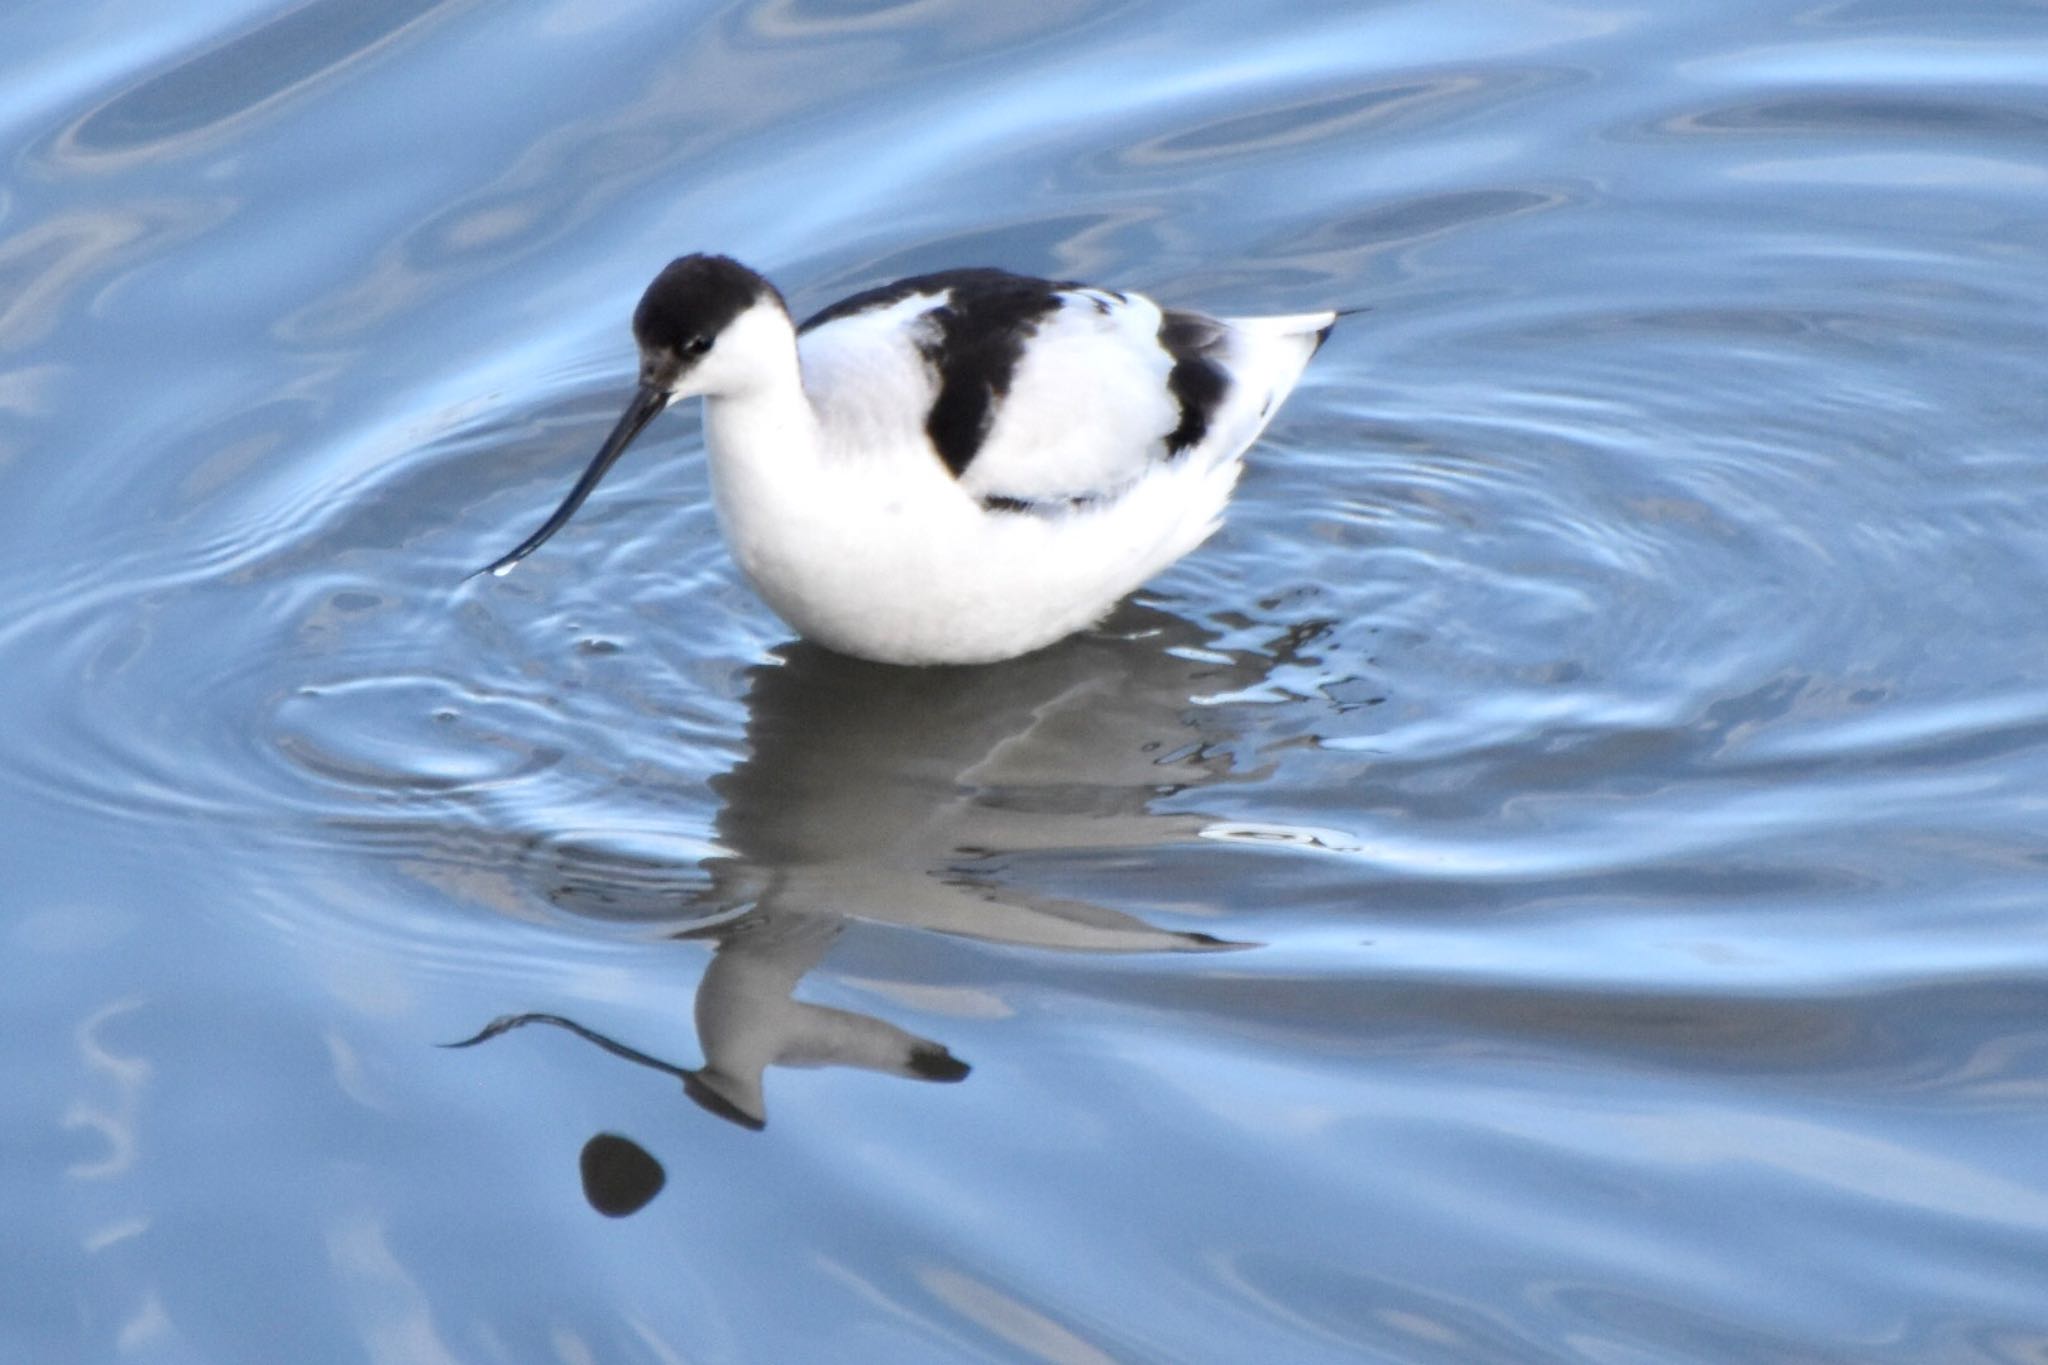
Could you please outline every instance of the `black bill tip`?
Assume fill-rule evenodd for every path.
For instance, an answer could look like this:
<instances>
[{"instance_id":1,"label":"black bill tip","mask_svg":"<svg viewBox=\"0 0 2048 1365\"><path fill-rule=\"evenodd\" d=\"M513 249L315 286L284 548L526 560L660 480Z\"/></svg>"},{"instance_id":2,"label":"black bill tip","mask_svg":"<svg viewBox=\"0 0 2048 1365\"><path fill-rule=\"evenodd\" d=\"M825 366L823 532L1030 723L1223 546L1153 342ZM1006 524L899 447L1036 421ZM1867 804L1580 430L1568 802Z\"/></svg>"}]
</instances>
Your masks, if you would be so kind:
<instances>
[{"instance_id":1,"label":"black bill tip","mask_svg":"<svg viewBox=\"0 0 2048 1365\"><path fill-rule=\"evenodd\" d=\"M501 577L508 575L522 560L521 556L510 554L490 564L472 571L463 577L465 582L487 575Z\"/></svg>"},{"instance_id":2,"label":"black bill tip","mask_svg":"<svg viewBox=\"0 0 2048 1365\"><path fill-rule=\"evenodd\" d=\"M669 391L656 384L642 384L584 473L561 504L540 528L509 553L466 576L466 581L487 574L497 577L505 576L566 524L633 440L669 402Z\"/></svg>"}]
</instances>

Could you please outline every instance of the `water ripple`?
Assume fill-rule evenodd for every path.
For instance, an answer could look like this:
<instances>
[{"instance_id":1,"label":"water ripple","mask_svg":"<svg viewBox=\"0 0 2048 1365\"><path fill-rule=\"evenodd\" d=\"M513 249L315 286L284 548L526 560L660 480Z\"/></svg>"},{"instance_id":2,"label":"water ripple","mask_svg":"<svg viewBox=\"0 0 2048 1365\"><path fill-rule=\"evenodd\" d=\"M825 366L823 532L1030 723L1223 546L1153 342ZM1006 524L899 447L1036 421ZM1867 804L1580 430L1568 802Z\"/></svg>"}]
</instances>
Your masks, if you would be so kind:
<instances>
[{"instance_id":1,"label":"water ripple","mask_svg":"<svg viewBox=\"0 0 2048 1365\"><path fill-rule=\"evenodd\" d=\"M318 1358L355 1339L599 1358L1032 1353L1121 1358L2016 1358L2040 1349L2043 769L2048 747L2048 490L2040 480L2048 279L2039 233L2040 22L2026 4L1271 6L795 0L708 7L320 3L186 15L31 6L10 29L0 239L3 682L16 737L0 778L11 875L13 1184L24 1261L0 1356L98 1358L167 1341L195 1358ZM631 379L630 305L661 259L698 247L741 253L808 307L893 274L973 263L1088 277L1218 311L1353 306L1250 462L1228 526L1102 631L999 669L902 674L796 646L738 578L712 524L694 416L669 418L550 550L506 580L463 580L543 515L602 435ZM627 1141L674 1176L631 1226L568 1219L593 1131ZM573 1021L442 1051L496 1019Z\"/></svg>"}]
</instances>

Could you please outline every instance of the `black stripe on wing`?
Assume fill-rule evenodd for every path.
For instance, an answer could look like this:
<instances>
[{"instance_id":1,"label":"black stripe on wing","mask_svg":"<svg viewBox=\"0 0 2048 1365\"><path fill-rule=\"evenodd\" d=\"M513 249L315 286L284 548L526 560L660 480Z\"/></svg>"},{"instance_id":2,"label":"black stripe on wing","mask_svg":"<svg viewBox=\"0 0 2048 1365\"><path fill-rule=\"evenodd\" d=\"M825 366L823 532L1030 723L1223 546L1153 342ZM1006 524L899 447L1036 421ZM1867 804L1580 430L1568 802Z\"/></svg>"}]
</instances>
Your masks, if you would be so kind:
<instances>
[{"instance_id":1,"label":"black stripe on wing","mask_svg":"<svg viewBox=\"0 0 2048 1365\"><path fill-rule=\"evenodd\" d=\"M1212 419L1226 397L1231 383L1229 373L1220 362L1227 330L1219 321L1197 313L1169 310L1164 312L1157 340L1175 362L1167 378L1167 386L1179 409L1179 424L1164 437L1169 460L1200 443L1207 433Z\"/></svg>"},{"instance_id":2,"label":"black stripe on wing","mask_svg":"<svg viewBox=\"0 0 2048 1365\"><path fill-rule=\"evenodd\" d=\"M917 295L943 295L945 300L922 316L928 327L915 343L936 380L936 394L925 423L926 433L942 461L955 477L963 475L988 436L1026 347L1041 320L1059 308L1061 292L1080 287L985 268L947 271L912 277L858 293L827 307L801 324L800 332L867 311L885 309Z\"/></svg>"}]
</instances>

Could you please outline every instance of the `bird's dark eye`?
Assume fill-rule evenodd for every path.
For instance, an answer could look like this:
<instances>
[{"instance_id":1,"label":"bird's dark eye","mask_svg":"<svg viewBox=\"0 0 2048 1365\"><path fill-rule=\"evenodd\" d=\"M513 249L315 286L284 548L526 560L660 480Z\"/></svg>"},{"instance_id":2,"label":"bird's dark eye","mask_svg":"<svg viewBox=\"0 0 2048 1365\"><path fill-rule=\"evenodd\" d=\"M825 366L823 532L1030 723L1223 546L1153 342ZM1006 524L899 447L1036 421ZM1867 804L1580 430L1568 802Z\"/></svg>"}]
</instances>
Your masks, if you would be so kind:
<instances>
[{"instance_id":1,"label":"bird's dark eye","mask_svg":"<svg viewBox=\"0 0 2048 1365\"><path fill-rule=\"evenodd\" d=\"M708 336L695 336L686 340L683 345L683 349L686 354L701 355L709 351L712 347L715 338Z\"/></svg>"}]
</instances>

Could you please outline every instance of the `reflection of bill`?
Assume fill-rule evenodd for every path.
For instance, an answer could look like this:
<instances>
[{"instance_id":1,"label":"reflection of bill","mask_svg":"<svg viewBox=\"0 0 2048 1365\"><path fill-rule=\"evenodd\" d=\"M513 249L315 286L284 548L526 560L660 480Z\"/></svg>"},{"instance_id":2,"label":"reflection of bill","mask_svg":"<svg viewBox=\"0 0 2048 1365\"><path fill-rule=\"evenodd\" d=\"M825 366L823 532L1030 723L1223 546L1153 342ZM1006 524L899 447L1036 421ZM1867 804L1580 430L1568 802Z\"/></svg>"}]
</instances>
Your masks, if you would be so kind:
<instances>
[{"instance_id":1,"label":"reflection of bill","mask_svg":"<svg viewBox=\"0 0 2048 1365\"><path fill-rule=\"evenodd\" d=\"M496 1021L470 1044L532 1021L563 1026L612 1053L676 1077L703 1108L752 1129L765 1126L764 1073L772 1066L847 1066L923 1080L959 1081L970 1069L943 1045L868 1014L796 1000L793 992L852 918L1028 947L1090 953L1215 951L1252 946L1193 930L1165 928L1103 905L1039 893L1023 881L1034 856L1090 850L1141 850L1193 839L1207 819L1153 810L1160 797L1228 778L1233 736L1221 727L1225 711L1200 699L1238 692L1264 678L1271 658L1220 653L1190 624L1159 611L1127 606L1107 627L999 667L911 669L865 664L796 643L751 673L747 759L712 784L722 803L716 833L727 852L705 864L711 880L675 937L711 941L714 951L696 995L695 1016L704 1065L688 1069L657 1059L556 1015L517 1015Z\"/></svg>"},{"instance_id":2,"label":"reflection of bill","mask_svg":"<svg viewBox=\"0 0 2048 1365\"><path fill-rule=\"evenodd\" d=\"M696 995L696 1022L706 1065L689 1069L666 1062L564 1017L540 1013L502 1016L473 1037L447 1046L470 1047L532 1022L562 1027L614 1055L678 1078L691 1098L708 1111L756 1131L766 1126L763 1075L768 1066L844 1066L933 1081L961 1081L971 1069L940 1043L917 1036L874 1016L795 1000L790 995L803 975L820 960L845 922L839 918L793 912L754 912L724 927Z\"/></svg>"}]
</instances>

